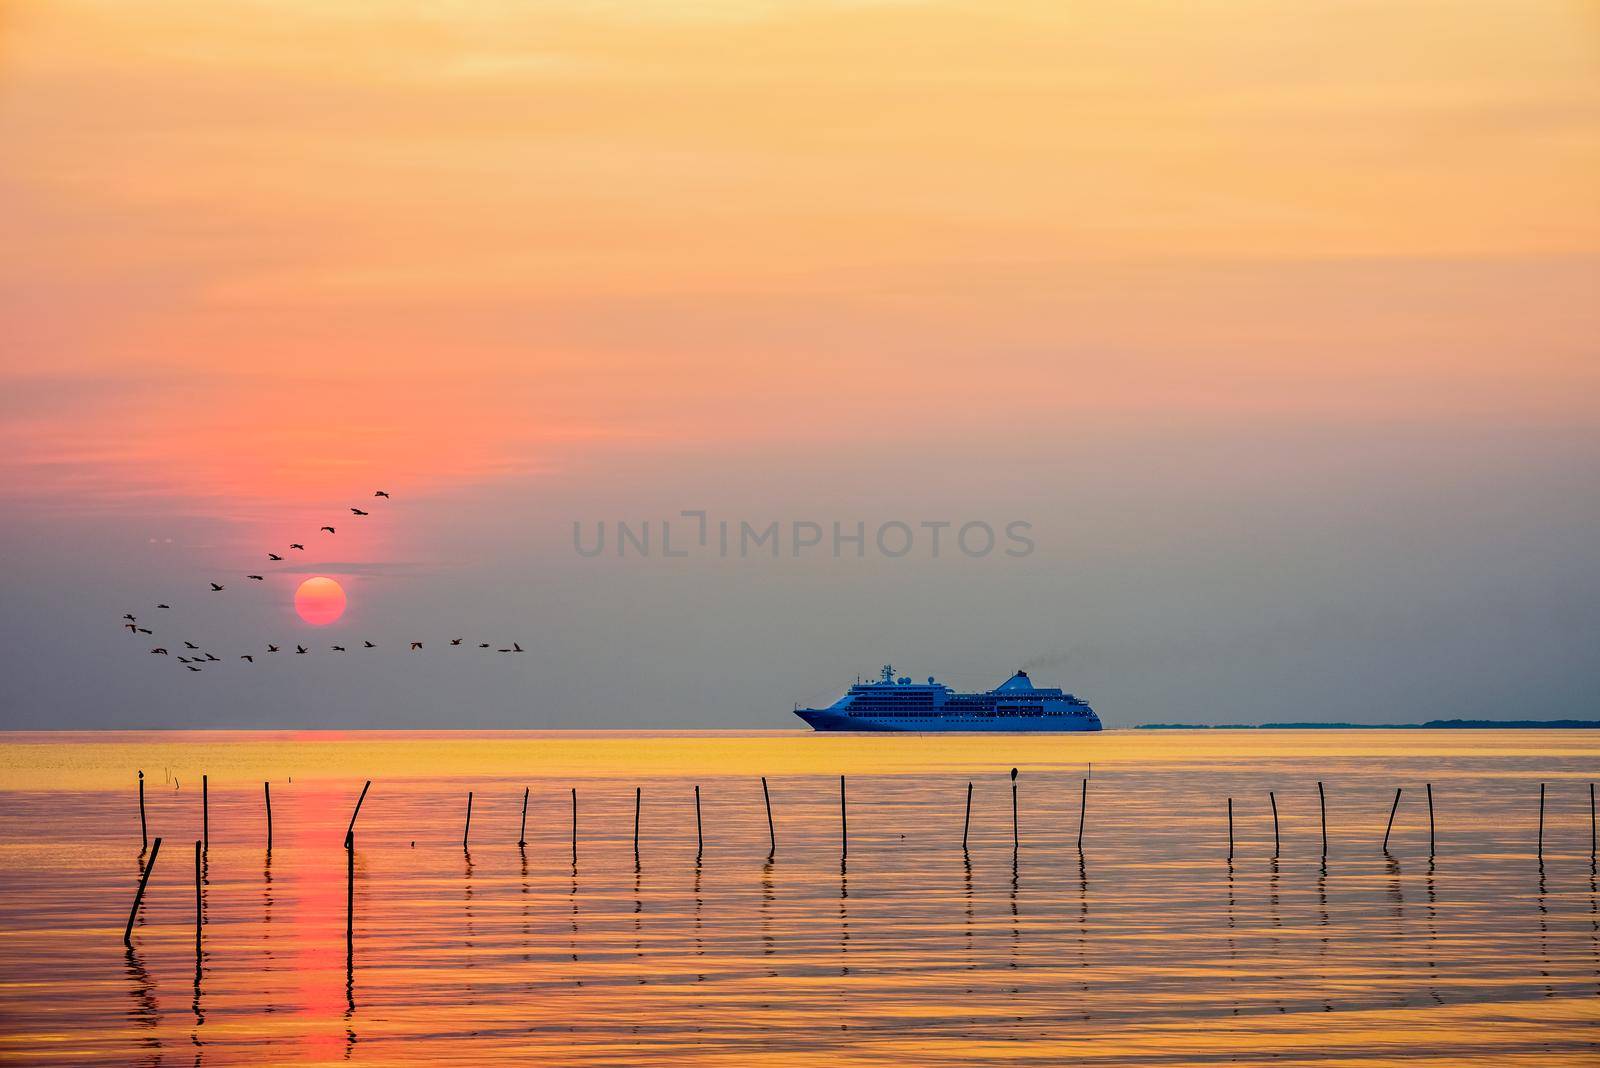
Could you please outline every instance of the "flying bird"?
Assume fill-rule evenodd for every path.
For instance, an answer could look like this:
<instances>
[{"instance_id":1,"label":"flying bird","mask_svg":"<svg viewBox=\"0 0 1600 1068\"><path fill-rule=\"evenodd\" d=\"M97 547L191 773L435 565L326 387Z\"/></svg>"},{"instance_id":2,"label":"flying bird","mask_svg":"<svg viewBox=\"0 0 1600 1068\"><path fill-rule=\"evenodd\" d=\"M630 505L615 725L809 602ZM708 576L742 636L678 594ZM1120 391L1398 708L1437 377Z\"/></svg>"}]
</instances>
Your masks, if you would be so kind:
<instances>
[{"instance_id":1,"label":"flying bird","mask_svg":"<svg viewBox=\"0 0 1600 1068\"><path fill-rule=\"evenodd\" d=\"M306 654L308 650L304 646L296 645L296 653L300 655Z\"/></svg>"},{"instance_id":2,"label":"flying bird","mask_svg":"<svg viewBox=\"0 0 1600 1068\"><path fill-rule=\"evenodd\" d=\"M124 628L136 633L138 629L136 625L132 623L127 623L123 624Z\"/></svg>"},{"instance_id":3,"label":"flying bird","mask_svg":"<svg viewBox=\"0 0 1600 1068\"><path fill-rule=\"evenodd\" d=\"M205 655L205 659L209 661L220 661L220 659L212 653L208 652Z\"/></svg>"},{"instance_id":4,"label":"flying bird","mask_svg":"<svg viewBox=\"0 0 1600 1068\"><path fill-rule=\"evenodd\" d=\"M318 531L325 531L331 534L336 533L335 527L331 526L322 526Z\"/></svg>"},{"instance_id":5,"label":"flying bird","mask_svg":"<svg viewBox=\"0 0 1600 1068\"><path fill-rule=\"evenodd\" d=\"M513 644L513 651L519 653L525 651L520 645L519 643L514 641Z\"/></svg>"},{"instance_id":6,"label":"flying bird","mask_svg":"<svg viewBox=\"0 0 1600 1068\"><path fill-rule=\"evenodd\" d=\"M374 498L389 498L390 494L385 491L379 490L374 493Z\"/></svg>"},{"instance_id":7,"label":"flying bird","mask_svg":"<svg viewBox=\"0 0 1600 1068\"><path fill-rule=\"evenodd\" d=\"M331 646L332 650L337 651L347 651L344 646L335 644Z\"/></svg>"},{"instance_id":8,"label":"flying bird","mask_svg":"<svg viewBox=\"0 0 1600 1068\"><path fill-rule=\"evenodd\" d=\"M139 627L134 629L139 633L149 635L154 634L152 630L148 628Z\"/></svg>"},{"instance_id":9,"label":"flying bird","mask_svg":"<svg viewBox=\"0 0 1600 1068\"><path fill-rule=\"evenodd\" d=\"M304 545L299 543L291 543L289 548L299 550L304 550Z\"/></svg>"},{"instance_id":10,"label":"flying bird","mask_svg":"<svg viewBox=\"0 0 1600 1068\"><path fill-rule=\"evenodd\" d=\"M354 516L366 516L370 513L353 507L349 509Z\"/></svg>"},{"instance_id":11,"label":"flying bird","mask_svg":"<svg viewBox=\"0 0 1600 1068\"><path fill-rule=\"evenodd\" d=\"M185 640L183 644L188 648L192 650L197 650L198 646L191 642Z\"/></svg>"},{"instance_id":12,"label":"flying bird","mask_svg":"<svg viewBox=\"0 0 1600 1068\"><path fill-rule=\"evenodd\" d=\"M155 647L150 650L150 654L163 655L169 655L168 650L162 647Z\"/></svg>"},{"instance_id":13,"label":"flying bird","mask_svg":"<svg viewBox=\"0 0 1600 1068\"><path fill-rule=\"evenodd\" d=\"M282 556L278 554L269 552L268 554L269 560L275 562L283 560Z\"/></svg>"},{"instance_id":14,"label":"flying bird","mask_svg":"<svg viewBox=\"0 0 1600 1068\"><path fill-rule=\"evenodd\" d=\"M240 659L253 663L253 656L248 654L241 654Z\"/></svg>"},{"instance_id":15,"label":"flying bird","mask_svg":"<svg viewBox=\"0 0 1600 1068\"><path fill-rule=\"evenodd\" d=\"M131 622L136 622L136 617L131 614L125 614L123 618Z\"/></svg>"},{"instance_id":16,"label":"flying bird","mask_svg":"<svg viewBox=\"0 0 1600 1068\"><path fill-rule=\"evenodd\" d=\"M463 639L458 637L450 640L449 644L452 646L458 646L462 644Z\"/></svg>"},{"instance_id":17,"label":"flying bird","mask_svg":"<svg viewBox=\"0 0 1600 1068\"><path fill-rule=\"evenodd\" d=\"M423 643L419 641L414 641L410 643L410 649L414 651L422 649Z\"/></svg>"},{"instance_id":18,"label":"flying bird","mask_svg":"<svg viewBox=\"0 0 1600 1068\"><path fill-rule=\"evenodd\" d=\"M274 644L268 644L267 648L269 653L275 653L279 651L279 647Z\"/></svg>"},{"instance_id":19,"label":"flying bird","mask_svg":"<svg viewBox=\"0 0 1600 1068\"><path fill-rule=\"evenodd\" d=\"M224 590L225 586L222 584L218 584L213 581L210 585L213 592L218 592Z\"/></svg>"},{"instance_id":20,"label":"flying bird","mask_svg":"<svg viewBox=\"0 0 1600 1068\"><path fill-rule=\"evenodd\" d=\"M186 664L190 662L189 658L178 656L177 659L179 663Z\"/></svg>"},{"instance_id":21,"label":"flying bird","mask_svg":"<svg viewBox=\"0 0 1600 1068\"><path fill-rule=\"evenodd\" d=\"M264 576L253 574L247 576L248 579L260 581L264 581Z\"/></svg>"},{"instance_id":22,"label":"flying bird","mask_svg":"<svg viewBox=\"0 0 1600 1068\"><path fill-rule=\"evenodd\" d=\"M365 648L375 648L376 646L374 642L368 641L363 642Z\"/></svg>"},{"instance_id":23,"label":"flying bird","mask_svg":"<svg viewBox=\"0 0 1600 1068\"><path fill-rule=\"evenodd\" d=\"M478 647L481 649L486 649L491 647L490 643L484 642L483 643L479 643Z\"/></svg>"},{"instance_id":24,"label":"flying bird","mask_svg":"<svg viewBox=\"0 0 1600 1068\"><path fill-rule=\"evenodd\" d=\"M170 609L170 605L162 603L156 605L157 609Z\"/></svg>"},{"instance_id":25,"label":"flying bird","mask_svg":"<svg viewBox=\"0 0 1600 1068\"><path fill-rule=\"evenodd\" d=\"M188 670L192 672L198 672L202 670L201 668L196 666L192 664L187 664L189 665L185 665Z\"/></svg>"}]
</instances>

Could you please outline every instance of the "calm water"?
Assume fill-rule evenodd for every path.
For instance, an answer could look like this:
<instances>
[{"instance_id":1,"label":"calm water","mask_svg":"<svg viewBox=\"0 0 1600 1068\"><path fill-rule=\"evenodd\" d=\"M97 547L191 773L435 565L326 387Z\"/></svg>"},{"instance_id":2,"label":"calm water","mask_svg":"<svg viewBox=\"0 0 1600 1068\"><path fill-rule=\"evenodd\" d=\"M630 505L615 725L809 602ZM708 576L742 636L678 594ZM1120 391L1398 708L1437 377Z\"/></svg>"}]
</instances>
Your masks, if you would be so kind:
<instances>
[{"instance_id":1,"label":"calm water","mask_svg":"<svg viewBox=\"0 0 1600 1068\"><path fill-rule=\"evenodd\" d=\"M0 1059L17 1064L378 1063L725 1064L1505 1064L1600 1063L1600 896L1591 845L1589 783L1600 766L1600 732L1133 732L1053 738L821 737L801 733L9 734L0 748ZM141 866L135 769L145 769L150 834L164 839L129 953L121 938ZM194 842L201 834L201 772L210 776L210 842L203 864L203 951L196 962ZM356 824L353 953L347 957L345 827L364 779L375 780ZM1013 853L1009 769L1020 766L1020 849ZM841 862L838 775L848 775L848 858ZM770 861L760 775L769 780L778 849ZM1327 783L1328 856L1322 861L1316 782ZM1093 761L1083 851L1077 849L1081 781ZM1425 782L1434 784L1437 848L1430 862ZM1380 847L1395 787L1405 787L1386 856ZM1540 782L1548 783L1543 861L1536 854ZM273 848L267 852L262 780L272 782ZM1282 844L1275 860L1268 790L1277 792ZM705 850L697 862L694 785L701 791ZM967 782L974 784L969 851L961 845ZM530 790L526 849L516 846L524 786ZM1236 849L1228 862L1227 797L1235 798ZM633 851L634 787L643 789L638 854ZM469 850L461 845L468 790L474 794ZM579 791L576 861L571 840L571 788Z\"/></svg>"}]
</instances>

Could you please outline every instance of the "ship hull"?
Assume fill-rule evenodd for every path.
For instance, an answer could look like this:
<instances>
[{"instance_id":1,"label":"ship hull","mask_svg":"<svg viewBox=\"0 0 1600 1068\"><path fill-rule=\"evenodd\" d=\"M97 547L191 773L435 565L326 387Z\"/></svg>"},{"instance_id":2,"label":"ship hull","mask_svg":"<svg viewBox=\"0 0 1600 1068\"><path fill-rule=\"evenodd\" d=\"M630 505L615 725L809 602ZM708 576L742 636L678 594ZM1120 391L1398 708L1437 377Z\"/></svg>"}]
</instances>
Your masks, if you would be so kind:
<instances>
[{"instance_id":1,"label":"ship hull","mask_svg":"<svg viewBox=\"0 0 1600 1068\"><path fill-rule=\"evenodd\" d=\"M868 715L850 715L823 709L799 709L794 713L815 730L821 732L944 733L1073 733L1101 731L1102 727L1097 716L1062 716L934 715L912 718L879 719Z\"/></svg>"}]
</instances>

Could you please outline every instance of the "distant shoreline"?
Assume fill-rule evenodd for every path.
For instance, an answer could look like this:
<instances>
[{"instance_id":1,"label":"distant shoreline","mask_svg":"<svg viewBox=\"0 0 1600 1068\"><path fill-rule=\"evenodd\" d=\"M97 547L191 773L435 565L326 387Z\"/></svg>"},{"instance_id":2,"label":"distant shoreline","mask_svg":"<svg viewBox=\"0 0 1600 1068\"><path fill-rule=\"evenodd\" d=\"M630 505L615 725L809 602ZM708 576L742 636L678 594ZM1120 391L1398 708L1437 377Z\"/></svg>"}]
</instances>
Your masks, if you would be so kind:
<instances>
[{"instance_id":1,"label":"distant shoreline","mask_svg":"<svg viewBox=\"0 0 1600 1068\"><path fill-rule=\"evenodd\" d=\"M1373 729L1377 730L1416 729L1600 729L1600 720L1585 720L1569 719L1544 721L1528 720L1476 720L1450 719L1404 724L1370 724L1343 722L1271 722L1259 724L1154 723L1137 725L1134 729L1194 729L1227 730L1278 729L1306 730L1329 729Z\"/></svg>"}]
</instances>

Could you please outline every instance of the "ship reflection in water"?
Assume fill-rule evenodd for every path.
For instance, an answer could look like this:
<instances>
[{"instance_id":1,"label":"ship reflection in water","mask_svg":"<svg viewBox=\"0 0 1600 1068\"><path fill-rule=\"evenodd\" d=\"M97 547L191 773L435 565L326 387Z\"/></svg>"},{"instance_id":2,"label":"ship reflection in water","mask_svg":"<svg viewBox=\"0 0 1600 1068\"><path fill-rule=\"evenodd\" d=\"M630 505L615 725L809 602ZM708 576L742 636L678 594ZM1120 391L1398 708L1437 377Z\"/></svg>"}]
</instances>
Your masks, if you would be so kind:
<instances>
[{"instance_id":1,"label":"ship reflection in water","mask_svg":"<svg viewBox=\"0 0 1600 1068\"><path fill-rule=\"evenodd\" d=\"M1586 782L1600 755L1600 732L1119 732L1067 737L736 734L13 735L0 750L0 910L7 943L0 960L0 1059L9 1064L380 1063L798 1063L1381 1064L1427 1052L1437 1064L1593 1062L1599 1050L1600 915ZM146 769L151 833L166 837L129 953L120 939L139 869L135 768ZM210 846L205 857L203 960L195 961L192 841L200 836L198 778L210 775ZM349 870L342 839L356 793L372 777ZM1438 852L1430 859L1421 784L1433 782ZM1093 760L1084 848L1075 846L1081 779ZM839 773L848 776L849 854L840 857ZM1009 770L1019 764L1019 850L1012 851ZM274 849L267 857L260 782L272 779ZM1386 854L1379 847L1395 786L1407 786ZM1322 858L1316 783L1326 781L1330 848ZM1535 854L1539 782L1549 784L1542 861ZM771 858L759 775L768 775L777 847ZM960 848L967 782L974 781L970 850ZM1282 851L1274 860L1268 789L1280 806ZM475 793L470 853L461 848L466 791ZM1235 800L1236 855L1227 861L1226 799ZM531 789L526 848L516 845L524 785ZM705 845L697 860L694 785L700 785ZM571 852L571 787L579 791L577 857ZM638 856L633 851L634 787L642 787ZM346 946L347 879L353 879L353 943Z\"/></svg>"}]
</instances>

